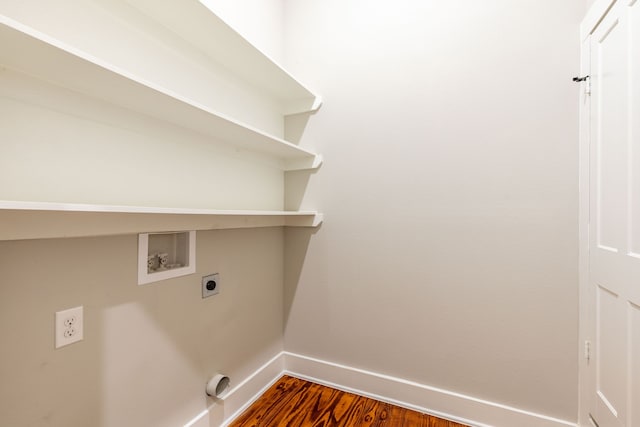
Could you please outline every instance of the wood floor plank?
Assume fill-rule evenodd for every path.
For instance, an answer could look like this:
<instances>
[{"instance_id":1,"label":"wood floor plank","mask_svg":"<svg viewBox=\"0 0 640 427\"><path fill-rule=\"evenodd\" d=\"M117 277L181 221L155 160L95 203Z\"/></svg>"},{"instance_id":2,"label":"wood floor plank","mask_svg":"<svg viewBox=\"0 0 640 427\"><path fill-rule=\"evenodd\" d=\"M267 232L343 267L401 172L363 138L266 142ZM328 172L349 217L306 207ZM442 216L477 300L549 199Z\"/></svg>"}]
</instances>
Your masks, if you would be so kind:
<instances>
[{"instance_id":1,"label":"wood floor plank","mask_svg":"<svg viewBox=\"0 0 640 427\"><path fill-rule=\"evenodd\" d=\"M283 409L290 399L294 397L307 382L296 378L286 376L282 378L265 392L260 398L260 405L253 404L243 413L242 418L245 420L241 426L248 427L256 427L266 425L265 422L281 413Z\"/></svg>"},{"instance_id":2,"label":"wood floor plank","mask_svg":"<svg viewBox=\"0 0 640 427\"><path fill-rule=\"evenodd\" d=\"M466 427L466 426L354 394L345 392L288 376L283 376L237 419L228 427Z\"/></svg>"},{"instance_id":3,"label":"wood floor plank","mask_svg":"<svg viewBox=\"0 0 640 427\"><path fill-rule=\"evenodd\" d=\"M379 402L375 400L362 397L359 397L358 402L362 409L360 416L356 421L354 425L365 427L372 427L376 419L376 413Z\"/></svg>"}]
</instances>

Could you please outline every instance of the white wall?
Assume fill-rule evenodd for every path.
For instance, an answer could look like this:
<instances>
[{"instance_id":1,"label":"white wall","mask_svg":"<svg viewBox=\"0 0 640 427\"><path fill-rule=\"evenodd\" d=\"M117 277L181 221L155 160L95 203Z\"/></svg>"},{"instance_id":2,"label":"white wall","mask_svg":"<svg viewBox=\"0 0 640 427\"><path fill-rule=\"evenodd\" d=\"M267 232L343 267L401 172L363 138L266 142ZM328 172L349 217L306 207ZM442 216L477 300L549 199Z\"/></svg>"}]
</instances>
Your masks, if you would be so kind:
<instances>
[{"instance_id":1,"label":"white wall","mask_svg":"<svg viewBox=\"0 0 640 427\"><path fill-rule=\"evenodd\" d=\"M0 426L126 427L174 427L183 425L214 403L204 393L206 381L216 372L227 372L235 386L282 350L282 259L283 237L281 228L197 232L197 274L141 286L137 285L137 236L0 242L0 332L4 338L0 360ZM84 306L84 340L56 350L53 336L54 312L79 305ZM221 274L220 295L202 300L200 277L213 272Z\"/></svg>"},{"instance_id":2,"label":"white wall","mask_svg":"<svg viewBox=\"0 0 640 427\"><path fill-rule=\"evenodd\" d=\"M431 1L297 0L285 2L286 62L294 74L321 92L326 103L309 121L301 143L315 146L326 157L323 167L308 179L306 197L290 182L287 207L319 207L325 214L326 221L311 240L304 230L287 230L286 245L288 261L285 300L285 350L402 378L574 422L577 414L577 87L571 81L579 66L578 25L585 9L584 1ZM300 173L288 173L288 179L300 179ZM303 118L293 118L290 129Z\"/></svg>"},{"instance_id":3,"label":"white wall","mask_svg":"<svg viewBox=\"0 0 640 427\"><path fill-rule=\"evenodd\" d=\"M284 7L282 0L244 0L240 2L236 0L204 0L203 3L212 10L233 28L241 34L255 46L274 60L281 64L283 60L284 52L283 28L284 22Z\"/></svg>"}]
</instances>

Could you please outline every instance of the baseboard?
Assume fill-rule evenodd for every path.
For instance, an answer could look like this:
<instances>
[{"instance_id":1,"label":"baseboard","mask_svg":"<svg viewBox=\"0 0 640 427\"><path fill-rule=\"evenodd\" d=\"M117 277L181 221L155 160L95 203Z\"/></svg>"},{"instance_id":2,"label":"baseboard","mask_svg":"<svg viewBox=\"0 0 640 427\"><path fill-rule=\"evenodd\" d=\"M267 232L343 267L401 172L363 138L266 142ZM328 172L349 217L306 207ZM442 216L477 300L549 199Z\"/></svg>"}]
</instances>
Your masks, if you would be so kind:
<instances>
[{"instance_id":1,"label":"baseboard","mask_svg":"<svg viewBox=\"0 0 640 427\"><path fill-rule=\"evenodd\" d=\"M226 427L234 420L284 374L296 377L379 400L474 427L579 427L576 423L558 419L508 406L437 388L407 380L288 352L280 352L225 395L223 399L219 399L183 427Z\"/></svg>"},{"instance_id":2,"label":"baseboard","mask_svg":"<svg viewBox=\"0 0 640 427\"><path fill-rule=\"evenodd\" d=\"M558 419L492 402L394 377L317 359L311 357L285 352L284 357L285 374L297 377L390 403L475 427L513 427L577 427L576 423Z\"/></svg>"},{"instance_id":3,"label":"baseboard","mask_svg":"<svg viewBox=\"0 0 640 427\"><path fill-rule=\"evenodd\" d=\"M247 378L234 387L220 399L216 399L209 407L183 426L185 427L225 427L241 414L274 383L283 375L284 370L284 351L275 356L255 371Z\"/></svg>"}]
</instances>

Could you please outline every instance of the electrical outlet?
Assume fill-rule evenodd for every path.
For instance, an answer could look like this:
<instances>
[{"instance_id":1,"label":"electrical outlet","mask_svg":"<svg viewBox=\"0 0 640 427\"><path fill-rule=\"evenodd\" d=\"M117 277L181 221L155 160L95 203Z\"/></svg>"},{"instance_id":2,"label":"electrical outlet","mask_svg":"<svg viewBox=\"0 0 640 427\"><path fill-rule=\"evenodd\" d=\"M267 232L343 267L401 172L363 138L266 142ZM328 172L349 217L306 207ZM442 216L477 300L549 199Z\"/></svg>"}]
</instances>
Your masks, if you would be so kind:
<instances>
[{"instance_id":1,"label":"electrical outlet","mask_svg":"<svg viewBox=\"0 0 640 427\"><path fill-rule=\"evenodd\" d=\"M220 291L220 278L218 272L210 275L202 277L202 298L206 298L218 294Z\"/></svg>"},{"instance_id":2,"label":"electrical outlet","mask_svg":"<svg viewBox=\"0 0 640 427\"><path fill-rule=\"evenodd\" d=\"M59 348L74 343L83 339L83 306L73 308L56 312L55 317L55 348Z\"/></svg>"}]
</instances>

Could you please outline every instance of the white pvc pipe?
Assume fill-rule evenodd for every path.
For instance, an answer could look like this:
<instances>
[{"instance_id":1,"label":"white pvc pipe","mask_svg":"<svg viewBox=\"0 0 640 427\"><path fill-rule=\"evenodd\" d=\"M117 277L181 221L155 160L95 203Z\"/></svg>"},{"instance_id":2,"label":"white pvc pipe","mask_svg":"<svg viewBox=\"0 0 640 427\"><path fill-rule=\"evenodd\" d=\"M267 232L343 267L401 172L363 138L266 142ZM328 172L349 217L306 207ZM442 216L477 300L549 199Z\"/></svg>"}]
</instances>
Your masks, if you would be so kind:
<instances>
[{"instance_id":1,"label":"white pvc pipe","mask_svg":"<svg viewBox=\"0 0 640 427\"><path fill-rule=\"evenodd\" d=\"M206 388L206 393L210 396L219 398L223 396L228 389L230 384L230 380L228 376L221 374L217 374L208 381Z\"/></svg>"}]
</instances>

